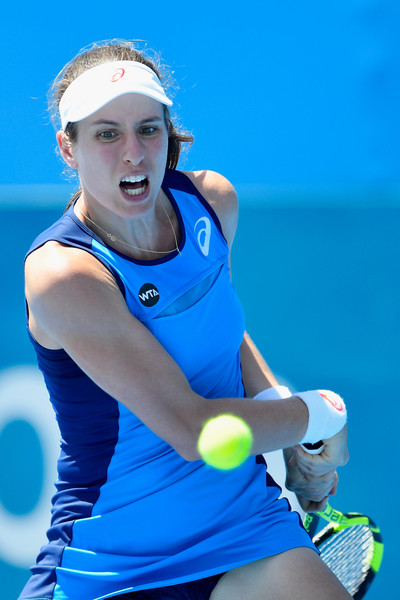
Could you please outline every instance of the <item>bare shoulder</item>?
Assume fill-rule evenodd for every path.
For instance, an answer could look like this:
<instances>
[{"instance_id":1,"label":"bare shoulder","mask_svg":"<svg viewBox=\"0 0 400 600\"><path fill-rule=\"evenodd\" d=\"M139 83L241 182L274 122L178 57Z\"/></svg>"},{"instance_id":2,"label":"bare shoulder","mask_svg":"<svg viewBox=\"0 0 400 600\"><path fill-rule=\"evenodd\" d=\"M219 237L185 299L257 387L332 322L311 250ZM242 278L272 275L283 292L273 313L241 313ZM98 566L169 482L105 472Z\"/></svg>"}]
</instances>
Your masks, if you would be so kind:
<instances>
[{"instance_id":1,"label":"bare shoulder","mask_svg":"<svg viewBox=\"0 0 400 600\"><path fill-rule=\"evenodd\" d=\"M95 305L103 299L103 303L117 302L123 299L115 280L110 273L94 256L83 250L65 246L56 242L48 242L28 256L25 266L25 291L29 312L29 326L32 333L40 343L46 346L55 348L61 345L56 341L58 332L61 327L71 326L73 321L79 322L75 315L89 316Z\"/></svg>"},{"instance_id":2,"label":"bare shoulder","mask_svg":"<svg viewBox=\"0 0 400 600\"><path fill-rule=\"evenodd\" d=\"M28 256L25 265L25 279L27 292L33 296L40 295L49 291L54 290L61 286L67 290L69 285L74 285L74 282L82 279L103 280L109 275L108 271L96 258L86 251L76 248L65 246L57 242L48 242ZM110 274L110 280L113 280Z\"/></svg>"},{"instance_id":3,"label":"bare shoulder","mask_svg":"<svg viewBox=\"0 0 400 600\"><path fill-rule=\"evenodd\" d=\"M238 198L234 187L229 180L217 172L206 170L201 171L185 172L213 209L217 215L221 223L222 228L229 245L231 246L236 232L238 217Z\"/></svg>"}]
</instances>

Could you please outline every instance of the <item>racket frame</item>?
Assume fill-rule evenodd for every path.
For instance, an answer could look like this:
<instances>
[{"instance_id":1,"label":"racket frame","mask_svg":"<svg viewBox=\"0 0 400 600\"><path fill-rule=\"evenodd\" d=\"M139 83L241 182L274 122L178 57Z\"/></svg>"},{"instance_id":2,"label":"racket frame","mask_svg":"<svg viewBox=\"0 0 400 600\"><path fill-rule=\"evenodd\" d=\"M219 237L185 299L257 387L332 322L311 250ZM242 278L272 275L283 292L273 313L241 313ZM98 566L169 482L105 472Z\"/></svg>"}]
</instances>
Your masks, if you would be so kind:
<instances>
[{"instance_id":1,"label":"racket frame","mask_svg":"<svg viewBox=\"0 0 400 600\"><path fill-rule=\"evenodd\" d=\"M368 527L372 534L373 538L373 556L371 561L371 565L366 577L353 597L355 600L359 600L364 597L381 565L383 554L383 542L381 533L379 528L373 520L369 517L360 513L343 513L334 509L328 504L324 510L314 513L310 513L305 516L304 523L304 527L309 534L317 548L333 536L345 529L353 526L360 525ZM329 523L316 535L316 531L321 518Z\"/></svg>"}]
</instances>

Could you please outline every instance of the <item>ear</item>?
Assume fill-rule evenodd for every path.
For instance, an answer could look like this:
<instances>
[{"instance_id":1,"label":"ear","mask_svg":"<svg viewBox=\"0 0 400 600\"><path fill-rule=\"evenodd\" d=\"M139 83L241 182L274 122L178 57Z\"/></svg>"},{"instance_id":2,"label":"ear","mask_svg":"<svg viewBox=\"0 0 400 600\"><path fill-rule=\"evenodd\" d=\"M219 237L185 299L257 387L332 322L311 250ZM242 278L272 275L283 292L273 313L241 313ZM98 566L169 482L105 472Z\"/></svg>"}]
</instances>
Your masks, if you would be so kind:
<instances>
[{"instance_id":1,"label":"ear","mask_svg":"<svg viewBox=\"0 0 400 600\"><path fill-rule=\"evenodd\" d=\"M73 169L78 169L78 164L75 158L71 143L63 130L59 130L56 135L57 144L58 144L61 155L69 167Z\"/></svg>"}]
</instances>

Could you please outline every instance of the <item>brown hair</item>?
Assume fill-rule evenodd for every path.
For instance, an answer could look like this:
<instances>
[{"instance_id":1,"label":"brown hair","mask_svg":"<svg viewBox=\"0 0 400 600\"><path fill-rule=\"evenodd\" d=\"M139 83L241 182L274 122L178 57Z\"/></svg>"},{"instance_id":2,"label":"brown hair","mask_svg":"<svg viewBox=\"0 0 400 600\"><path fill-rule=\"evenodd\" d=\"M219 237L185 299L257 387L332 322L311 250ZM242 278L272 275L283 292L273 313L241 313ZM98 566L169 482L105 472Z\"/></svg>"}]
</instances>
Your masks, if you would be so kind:
<instances>
[{"instance_id":1,"label":"brown hair","mask_svg":"<svg viewBox=\"0 0 400 600\"><path fill-rule=\"evenodd\" d=\"M132 41L122 40L111 40L95 43L82 49L59 73L50 87L48 98L49 109L52 122L56 129L59 129L59 113L58 109L61 98L68 87L76 78L87 70L91 68L107 62L128 60L142 63L152 69L160 79L164 88L169 90L173 87L172 78L161 64L159 57L150 58L144 55L144 52L137 49ZM168 106L163 105L165 122L169 136L166 169L176 169L180 156L183 143L193 143L193 136L173 122ZM65 132L71 144L77 140L78 127L76 123L68 123ZM80 193L78 190L70 201L68 207Z\"/></svg>"}]
</instances>

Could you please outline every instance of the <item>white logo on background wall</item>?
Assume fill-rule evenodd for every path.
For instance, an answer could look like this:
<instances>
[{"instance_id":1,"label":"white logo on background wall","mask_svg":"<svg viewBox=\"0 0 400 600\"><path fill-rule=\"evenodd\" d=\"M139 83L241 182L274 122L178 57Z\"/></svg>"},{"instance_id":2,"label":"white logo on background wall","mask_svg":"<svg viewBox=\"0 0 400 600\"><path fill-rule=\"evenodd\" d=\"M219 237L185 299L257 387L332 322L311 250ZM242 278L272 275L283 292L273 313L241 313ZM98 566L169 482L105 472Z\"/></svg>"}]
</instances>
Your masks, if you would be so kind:
<instances>
[{"instance_id":1,"label":"white logo on background wall","mask_svg":"<svg viewBox=\"0 0 400 600\"><path fill-rule=\"evenodd\" d=\"M45 539L45 533L48 528L50 520L51 498L55 491L54 482L57 478L56 467L60 444L58 431L53 410L41 375L37 368L32 366L19 366L0 371L0 432L9 424L15 421L22 420L31 425L38 437L42 448L43 463L43 486L40 497L29 513L19 515L12 513L0 502L0 557L3 561L18 567L25 568L31 565ZM29 456L26 456L26 469L32 468L29 462ZM21 444L24 440L15 440L15 444ZM8 469L14 468L11 459Z\"/></svg>"},{"instance_id":2,"label":"white logo on background wall","mask_svg":"<svg viewBox=\"0 0 400 600\"><path fill-rule=\"evenodd\" d=\"M197 234L197 238L199 246L202 252L207 257L209 253L210 240L211 234L211 226L210 219L206 217L202 217L195 223L194 230ZM204 225L200 228L198 227L199 223L200 224Z\"/></svg>"}]
</instances>

